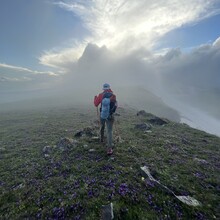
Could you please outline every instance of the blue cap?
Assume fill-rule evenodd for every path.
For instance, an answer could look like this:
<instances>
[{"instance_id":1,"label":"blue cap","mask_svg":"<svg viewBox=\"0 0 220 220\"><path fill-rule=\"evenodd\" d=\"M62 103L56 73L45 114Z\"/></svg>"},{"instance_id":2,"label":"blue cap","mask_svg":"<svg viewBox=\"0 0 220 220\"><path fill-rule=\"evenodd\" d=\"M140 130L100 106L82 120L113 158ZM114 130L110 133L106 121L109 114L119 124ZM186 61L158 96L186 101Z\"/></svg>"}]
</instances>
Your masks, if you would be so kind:
<instances>
[{"instance_id":1,"label":"blue cap","mask_svg":"<svg viewBox=\"0 0 220 220\"><path fill-rule=\"evenodd\" d=\"M110 89L110 85L106 83L103 85L103 90L107 90Z\"/></svg>"}]
</instances>

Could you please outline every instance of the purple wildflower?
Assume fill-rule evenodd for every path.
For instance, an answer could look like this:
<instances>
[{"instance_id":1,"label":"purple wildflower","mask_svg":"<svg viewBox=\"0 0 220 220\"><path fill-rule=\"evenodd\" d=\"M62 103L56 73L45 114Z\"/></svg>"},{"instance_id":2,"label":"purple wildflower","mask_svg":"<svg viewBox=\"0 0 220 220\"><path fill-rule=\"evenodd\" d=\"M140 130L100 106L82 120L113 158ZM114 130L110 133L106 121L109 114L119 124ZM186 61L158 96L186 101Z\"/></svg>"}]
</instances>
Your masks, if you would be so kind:
<instances>
[{"instance_id":1,"label":"purple wildflower","mask_svg":"<svg viewBox=\"0 0 220 220\"><path fill-rule=\"evenodd\" d=\"M152 200L153 199L153 195L151 194L149 194L147 198L148 203L150 206L154 206L154 204Z\"/></svg>"},{"instance_id":2,"label":"purple wildflower","mask_svg":"<svg viewBox=\"0 0 220 220\"><path fill-rule=\"evenodd\" d=\"M201 173L199 172L195 172L197 173L194 173L194 177L195 176L198 178L203 179L204 177L205 176Z\"/></svg>"},{"instance_id":3,"label":"purple wildflower","mask_svg":"<svg viewBox=\"0 0 220 220\"><path fill-rule=\"evenodd\" d=\"M205 219L204 215L200 212L197 212L196 215L196 219L201 220Z\"/></svg>"},{"instance_id":4,"label":"purple wildflower","mask_svg":"<svg viewBox=\"0 0 220 220\"><path fill-rule=\"evenodd\" d=\"M65 219L65 209L63 207L59 208L55 207L54 209L53 207L53 218L58 219Z\"/></svg>"},{"instance_id":5,"label":"purple wildflower","mask_svg":"<svg viewBox=\"0 0 220 220\"><path fill-rule=\"evenodd\" d=\"M40 213L42 212L38 212L36 215L36 218L40 219L42 214Z\"/></svg>"},{"instance_id":6,"label":"purple wildflower","mask_svg":"<svg viewBox=\"0 0 220 220\"><path fill-rule=\"evenodd\" d=\"M114 180L110 179L109 181L105 182L105 187L111 188L115 188L115 184Z\"/></svg>"},{"instance_id":7,"label":"purple wildflower","mask_svg":"<svg viewBox=\"0 0 220 220\"><path fill-rule=\"evenodd\" d=\"M125 196L128 192L129 194L129 189L126 183L122 183L120 186L118 191L121 196Z\"/></svg>"},{"instance_id":8,"label":"purple wildflower","mask_svg":"<svg viewBox=\"0 0 220 220\"><path fill-rule=\"evenodd\" d=\"M148 179L146 179L145 182L146 186L149 187L154 187L155 186L155 182L152 181Z\"/></svg>"},{"instance_id":9,"label":"purple wildflower","mask_svg":"<svg viewBox=\"0 0 220 220\"><path fill-rule=\"evenodd\" d=\"M111 192L108 196L108 200L112 200L112 199L114 196L114 192Z\"/></svg>"},{"instance_id":10,"label":"purple wildflower","mask_svg":"<svg viewBox=\"0 0 220 220\"><path fill-rule=\"evenodd\" d=\"M115 170L113 169L115 168L110 165L104 165L102 169L104 170L102 171L108 171Z\"/></svg>"},{"instance_id":11,"label":"purple wildflower","mask_svg":"<svg viewBox=\"0 0 220 220\"><path fill-rule=\"evenodd\" d=\"M91 199L93 196L93 191L91 190L89 190L88 195Z\"/></svg>"}]
</instances>

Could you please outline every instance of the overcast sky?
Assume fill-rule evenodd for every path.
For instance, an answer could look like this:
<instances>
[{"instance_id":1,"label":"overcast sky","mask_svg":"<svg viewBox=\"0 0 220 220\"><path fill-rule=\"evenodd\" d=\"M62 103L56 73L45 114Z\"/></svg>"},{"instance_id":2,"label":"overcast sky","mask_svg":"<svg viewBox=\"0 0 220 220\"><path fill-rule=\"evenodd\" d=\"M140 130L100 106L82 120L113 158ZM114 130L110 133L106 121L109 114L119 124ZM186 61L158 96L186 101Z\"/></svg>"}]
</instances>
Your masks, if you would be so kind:
<instances>
[{"instance_id":1,"label":"overcast sky","mask_svg":"<svg viewBox=\"0 0 220 220\"><path fill-rule=\"evenodd\" d=\"M108 82L114 86L142 85L164 99L176 99L188 102L190 104L205 108L209 106L209 110L215 112L216 97L220 97L220 61L220 0L143 0L139 1L129 0L64 0L60 1L52 0L0 0L0 88L1 94L14 91L45 90L58 85L65 87L69 85L76 88L88 88L97 87L97 92L101 87L102 83ZM208 92L207 100L201 101L202 94Z\"/></svg>"}]
</instances>

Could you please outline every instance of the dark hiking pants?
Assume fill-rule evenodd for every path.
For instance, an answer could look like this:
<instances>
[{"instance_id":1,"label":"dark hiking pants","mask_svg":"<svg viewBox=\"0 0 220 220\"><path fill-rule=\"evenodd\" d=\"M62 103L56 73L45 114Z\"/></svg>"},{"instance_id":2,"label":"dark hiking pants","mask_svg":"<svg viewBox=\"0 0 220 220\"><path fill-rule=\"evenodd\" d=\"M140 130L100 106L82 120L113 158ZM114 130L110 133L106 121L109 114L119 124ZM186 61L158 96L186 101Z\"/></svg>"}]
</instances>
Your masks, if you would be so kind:
<instances>
[{"instance_id":1,"label":"dark hiking pants","mask_svg":"<svg viewBox=\"0 0 220 220\"><path fill-rule=\"evenodd\" d=\"M100 120L101 122L100 136L102 143L104 139L104 135L105 125L106 123L107 129L107 146L108 148L112 148L113 144L112 146L113 140L112 134L113 132L113 128L114 118L112 114L108 119L102 119Z\"/></svg>"}]
</instances>

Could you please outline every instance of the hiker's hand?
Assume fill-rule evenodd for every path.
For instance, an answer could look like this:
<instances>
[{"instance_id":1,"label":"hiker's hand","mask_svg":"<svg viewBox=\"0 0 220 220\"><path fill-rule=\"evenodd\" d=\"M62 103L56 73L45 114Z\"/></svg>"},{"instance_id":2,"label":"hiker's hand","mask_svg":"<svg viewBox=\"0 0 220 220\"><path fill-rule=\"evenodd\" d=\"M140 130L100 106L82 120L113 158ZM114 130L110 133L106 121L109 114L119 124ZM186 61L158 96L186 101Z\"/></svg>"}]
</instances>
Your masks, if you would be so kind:
<instances>
[{"instance_id":1,"label":"hiker's hand","mask_svg":"<svg viewBox=\"0 0 220 220\"><path fill-rule=\"evenodd\" d=\"M99 97L95 96L94 97L94 104L97 108L98 104L97 106L98 102L97 104L97 98Z\"/></svg>"}]
</instances>

